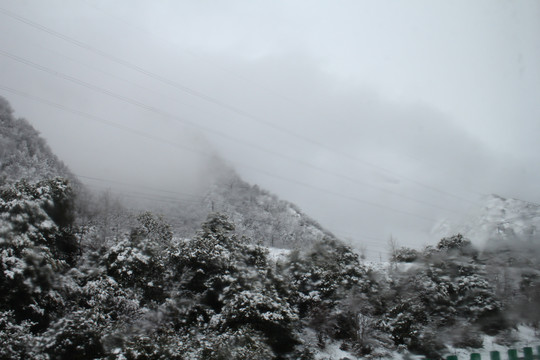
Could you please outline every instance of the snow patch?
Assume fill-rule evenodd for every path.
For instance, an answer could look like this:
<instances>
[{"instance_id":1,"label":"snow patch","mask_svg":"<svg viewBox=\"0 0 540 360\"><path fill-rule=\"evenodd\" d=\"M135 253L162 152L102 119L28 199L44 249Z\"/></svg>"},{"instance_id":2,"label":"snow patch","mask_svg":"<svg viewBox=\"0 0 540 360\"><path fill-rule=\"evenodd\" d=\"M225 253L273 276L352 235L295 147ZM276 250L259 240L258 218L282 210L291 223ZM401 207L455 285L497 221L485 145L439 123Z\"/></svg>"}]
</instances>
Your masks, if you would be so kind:
<instances>
[{"instance_id":1,"label":"snow patch","mask_svg":"<svg viewBox=\"0 0 540 360\"><path fill-rule=\"evenodd\" d=\"M292 251L289 249L284 249L272 247L268 247L268 257L271 261L276 262L285 260L289 255Z\"/></svg>"},{"instance_id":2,"label":"snow patch","mask_svg":"<svg viewBox=\"0 0 540 360\"><path fill-rule=\"evenodd\" d=\"M540 205L535 204L520 200L514 199L506 199L496 195L490 195L484 199L483 205L472 210L463 218L455 223L448 220L444 220L435 225L432 230L432 234L440 238L454 235L460 233L470 240L476 246L482 249L492 243L525 243L538 242L540 231Z\"/></svg>"}]
</instances>

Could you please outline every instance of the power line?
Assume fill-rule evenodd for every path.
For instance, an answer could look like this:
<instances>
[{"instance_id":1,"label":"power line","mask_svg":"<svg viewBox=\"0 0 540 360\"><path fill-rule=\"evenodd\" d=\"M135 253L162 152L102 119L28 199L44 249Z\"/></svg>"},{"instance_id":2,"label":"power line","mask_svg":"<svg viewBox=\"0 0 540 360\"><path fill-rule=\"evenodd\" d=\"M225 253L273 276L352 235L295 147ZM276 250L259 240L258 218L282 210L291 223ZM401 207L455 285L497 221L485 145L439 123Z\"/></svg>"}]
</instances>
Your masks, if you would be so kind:
<instances>
[{"instance_id":1,"label":"power line","mask_svg":"<svg viewBox=\"0 0 540 360\"><path fill-rule=\"evenodd\" d=\"M317 171L337 177L358 184L400 197L407 200L413 201L426 206L439 209L445 211L460 214L457 211L440 206L432 203L408 196L392 190L381 188L369 183L334 171L330 171L322 167L314 165L311 163L290 157L286 157L289 161L294 161ZM133 82L108 72L102 70L87 64L82 63L79 61L37 44L34 45L37 46L45 50L79 64L81 64L89 68L134 86L138 87L147 91L159 93L160 95L167 96L151 89L139 85ZM283 154L271 153L274 155L283 157ZM168 96L171 100L173 98Z\"/></svg>"},{"instance_id":2,"label":"power line","mask_svg":"<svg viewBox=\"0 0 540 360\"><path fill-rule=\"evenodd\" d=\"M223 132L207 127L200 125L189 120L161 110L161 109L111 91L55 70L41 65L29 60L2 50L0 50L0 54L18 62L63 79L92 90L112 97L135 106L141 107L146 110L167 118L183 123L201 130L208 133L213 133L226 139L270 154L276 156L289 160L301 163L310 164L301 160L298 160L265 148L257 144L235 137Z\"/></svg>"},{"instance_id":3,"label":"power line","mask_svg":"<svg viewBox=\"0 0 540 360\"><path fill-rule=\"evenodd\" d=\"M308 188L337 197L349 200L350 201L360 203L374 207L418 218L431 223L436 221L435 219L429 218L406 211L375 203L322 188L303 182L274 174L264 170L262 170L247 164L239 163L239 166L258 172L267 176ZM103 123L109 125L115 124L108 121L104 121L100 118L83 112L73 110L55 103L48 101L42 101L41 98L29 95L23 92L6 87L0 85L0 88L15 94L26 97L33 100L42 102L48 105L53 106L65 111L71 112L89 119L98 119ZM146 137L145 134L137 131L131 131L135 134ZM148 138L156 141L160 141L159 137L152 136ZM168 141L167 143L174 146L178 144ZM206 153L191 149L189 150L204 154ZM189 147L182 146L180 147L189 149ZM131 128L125 127L128 129L133 130ZM215 155L209 155L213 157Z\"/></svg>"},{"instance_id":4,"label":"power line","mask_svg":"<svg viewBox=\"0 0 540 360\"><path fill-rule=\"evenodd\" d=\"M175 204L189 203L202 206L207 198L203 196L195 195L182 192L178 192L170 191L171 193L185 195L190 195L194 197L200 197L200 202L192 199L181 199L144 192L140 192L136 191L115 189L113 193L129 198L147 200ZM385 240L371 236L356 233L354 234L342 232L334 232L340 237L345 238L354 238L361 241L361 244L372 247L374 246L380 248L386 246ZM80 178L98 181L102 183L117 184L132 186L136 185L100 178L83 176L78 174L74 174ZM227 206L231 204L223 201L209 200L211 203L221 204L221 206ZM88 184L85 185L101 190L105 187ZM159 191L159 188L154 190ZM109 187L105 189L111 189Z\"/></svg>"},{"instance_id":5,"label":"power line","mask_svg":"<svg viewBox=\"0 0 540 360\"><path fill-rule=\"evenodd\" d=\"M164 92L155 90L155 89L143 86L133 81L127 79L116 74L112 72L106 71L95 66L83 62L79 60L69 56L61 53L52 49L47 48L43 46L37 42L31 40L25 39L25 42L31 42L33 47L36 47L62 58L66 59L72 62L103 74L110 78L116 79L129 85L143 90L157 94L161 97L165 97L175 102L175 103L179 102L178 97L174 97ZM206 110L202 108L187 102L181 102L182 106L188 106L196 109L202 111Z\"/></svg>"},{"instance_id":6,"label":"power line","mask_svg":"<svg viewBox=\"0 0 540 360\"><path fill-rule=\"evenodd\" d=\"M176 203L185 201L196 204L201 204L208 200L214 203L225 205L230 205L230 203L223 201L212 199L209 200L208 196L197 195L189 193L158 189L156 188L119 181L97 177L91 177L78 174L74 174L79 178L98 182L104 184L110 184L142 188L157 192L164 192L168 194L187 196L199 199L198 201L194 199L187 199L173 198L168 195L158 195L154 193L145 192L121 189L116 189L113 191L123 194L142 196L146 199L155 200L165 200ZM366 239L372 242L380 243L386 241L382 239L372 236L348 233L339 231L341 232L336 232L342 236L345 236ZM101 189L104 187L93 185L90 186ZM107 189L111 189L109 186Z\"/></svg>"},{"instance_id":7,"label":"power line","mask_svg":"<svg viewBox=\"0 0 540 360\"><path fill-rule=\"evenodd\" d=\"M222 71L232 75L261 89L262 89L272 95L278 97L296 105L299 105L294 100L258 82L254 81L247 77L240 75L236 72L228 67L216 63L203 57L195 52L185 48L182 51L190 54L195 57L208 63ZM152 32L142 28L130 22L124 18L116 15L114 15L102 8L93 4L89 1L83 0L89 6L111 17L115 22L115 24L122 23L126 26L136 30L140 33L145 34L147 37L157 39L163 42L163 38ZM169 40L165 40L169 45L176 46L177 44Z\"/></svg>"},{"instance_id":8,"label":"power line","mask_svg":"<svg viewBox=\"0 0 540 360\"><path fill-rule=\"evenodd\" d=\"M92 46L32 21L8 10L0 8L0 12L7 16L68 42L79 47L94 53L116 63L178 89L188 94L202 99L219 106L239 115L246 117L297 138L360 163L369 166L378 170L401 178L432 191L470 203L474 202L462 197L397 173L396 172L337 149L334 149L318 141L277 125L271 122L248 113L238 108L222 102L217 99L183 85L177 82L159 75L134 64L103 51ZM151 109L146 109L152 111Z\"/></svg>"},{"instance_id":9,"label":"power line","mask_svg":"<svg viewBox=\"0 0 540 360\"><path fill-rule=\"evenodd\" d=\"M135 198L139 199L156 201L175 204L179 204L183 202L195 203L200 204L200 202L191 201L183 199L167 198L169 197L159 196L153 195L140 192L125 190L121 190L115 189L113 193L130 198ZM111 188L90 184L85 185L95 189L104 190L108 190Z\"/></svg>"},{"instance_id":10,"label":"power line","mask_svg":"<svg viewBox=\"0 0 540 360\"><path fill-rule=\"evenodd\" d=\"M0 50L0 54L21 63L90 89L113 97L117 99L142 108L168 118L182 122L205 131L217 134L229 140L270 154L302 165L324 173L339 177L355 183L374 188L380 191L387 192L406 199L432 207L451 212L456 211L448 209L427 202L409 197L387 189L382 189L362 181L340 174L328 171L328 170L305 161L297 159L265 148L261 146L229 135L220 131L202 126L185 119L163 111L157 108L124 96L57 71L10 53ZM84 117L94 117L79 111L75 111L67 110L79 114L84 114ZM110 122L101 118L99 122L110 124ZM59 104L52 105L58 108L66 108ZM16 92L6 87L2 87L9 91ZM130 132L137 133L136 130L130 129ZM248 165L243 165L252 169L254 168ZM366 202L372 205L376 203ZM119 128L118 123L114 126ZM382 205L376 204L380 208ZM256 171L261 172L258 168ZM315 189L321 190L319 187ZM193 152L195 150L189 149ZM19 94L23 93L18 91ZM51 104L48 100L47 103Z\"/></svg>"},{"instance_id":11,"label":"power line","mask_svg":"<svg viewBox=\"0 0 540 360\"><path fill-rule=\"evenodd\" d=\"M154 195L146 193L134 192L131 192L136 194L128 194L129 196L141 199L152 200L170 203L186 202L199 203L204 202L204 197L184 192L172 191L137 185L154 191L156 191L186 196L197 197L201 198L201 202L197 202L184 199L174 199L162 196L157 197ZM60 105L29 94L17 91L13 89L2 86L0 86L3 89L19 95L24 96L33 100L40 101L48 105L56 107L62 110L71 112L90 119L97 120L110 126L115 126L119 124L108 121L99 118L82 112L70 109ZM341 197L356 201L365 202L359 199L348 197L342 194L328 191L302 182L294 181L297 184L313 188L328 193L332 195ZM133 184L100 178L76 174L80 178L103 182L112 183L120 185L128 185L133 186ZM369 204L370 205L384 208L389 210L396 211L409 215L414 215L414 214L373 203ZM381 241L383 240L367 236L360 236L364 239L372 239L376 241ZM128 127L121 126L120 129L128 131L133 130ZM148 134L136 131L135 134L143 136ZM151 136L152 140L160 141L161 139L157 137ZM293 181L293 180L282 177L277 178L287 181ZM266 175L276 177L275 175L265 172ZM190 150L188 147L182 146L183 149ZM176 143L168 142L172 145L177 145ZM253 170L259 170L255 168L249 167ZM423 218L431 221L432 219ZM219 203L226 204L224 202Z\"/></svg>"},{"instance_id":12,"label":"power line","mask_svg":"<svg viewBox=\"0 0 540 360\"><path fill-rule=\"evenodd\" d=\"M115 192L127 192L138 195L143 195L151 199L161 199L168 200L172 202L187 202L195 204L201 204L208 201L224 206L225 205L230 205L228 202L212 199L207 196L193 194L185 192L166 190L156 188L143 185L96 177L91 177L78 174L74 174L79 178L106 184L111 184L146 189L155 192L160 192L173 195L188 196L192 199L178 198L174 198L169 195L160 195L153 193L121 189L115 188Z\"/></svg>"},{"instance_id":13,"label":"power line","mask_svg":"<svg viewBox=\"0 0 540 360\"><path fill-rule=\"evenodd\" d=\"M385 243L385 245L387 241L378 237L370 236L362 234L345 232L339 231L334 232L344 238L350 238L373 244L380 244Z\"/></svg>"},{"instance_id":14,"label":"power line","mask_svg":"<svg viewBox=\"0 0 540 360\"><path fill-rule=\"evenodd\" d=\"M356 246L364 247L367 252L376 252L387 255L391 254L386 248L386 243L381 239L356 233L355 235L348 233L336 232L332 231L331 233L337 235L337 238L341 238L345 243L349 242L347 238L352 238L356 239L358 243ZM138 200L145 200L176 205L181 205L187 203L197 205L204 205L204 201L197 201L191 200L170 198L165 196L157 196L153 194L115 189L114 193L124 199L126 198ZM98 190L103 190L104 187L88 184L85 185ZM211 203L220 204L224 207L230 204L213 200L211 200ZM110 188L106 188L105 189L110 190ZM164 216L171 217L166 215Z\"/></svg>"},{"instance_id":15,"label":"power line","mask_svg":"<svg viewBox=\"0 0 540 360\"><path fill-rule=\"evenodd\" d=\"M80 174L74 174L79 178L112 184L126 186L137 187L145 189L156 192L160 192L170 194L183 196L187 196L197 198L204 199L204 196L192 194L191 193L175 191L160 189L143 185L137 185L115 180L101 178L82 175Z\"/></svg>"},{"instance_id":16,"label":"power line","mask_svg":"<svg viewBox=\"0 0 540 360\"><path fill-rule=\"evenodd\" d=\"M209 153L196 149L159 137L113 122L78 110L69 108L65 106L31 94L12 88L0 85L0 89L2 89L16 95L21 96L34 101L40 102L49 106L54 107L63 111L71 113L90 120L94 121L143 137L179 148L201 155L214 158L215 154Z\"/></svg>"},{"instance_id":17,"label":"power line","mask_svg":"<svg viewBox=\"0 0 540 360\"><path fill-rule=\"evenodd\" d=\"M195 52L188 49L184 48L182 52L186 52L197 58L205 60L214 67L227 73L231 74L245 82L249 83L258 88L262 89L272 95L280 98L302 108L306 108L306 104L299 104L295 101L272 89L262 84L247 77L240 75L233 70L204 58ZM113 14L87 0L83 0L87 5L105 14L114 19L115 24L122 23L127 27L134 29L150 38L157 39L163 42L163 37L158 35L157 34L142 28L134 24L122 17ZM418 162L422 162L422 159L402 152L402 155ZM476 195L483 195L483 194L473 190L465 189L467 191ZM451 171L447 169L443 169L443 174L447 174ZM165 40L169 44L175 46L176 44L169 40ZM297 133L293 135L297 138ZM273 126L276 124L270 124Z\"/></svg>"},{"instance_id":18,"label":"power line","mask_svg":"<svg viewBox=\"0 0 540 360\"><path fill-rule=\"evenodd\" d=\"M92 177L79 174L75 174L78 178L96 181L102 183L119 185L133 187L137 187L156 192L162 192L168 194L187 196L200 199L198 201L191 199L186 199L172 198L166 195L157 195L152 193L144 192L128 191L138 195L144 195L148 197L153 197L156 199L165 199L178 202L184 201L199 204L209 199L207 196L192 194L191 193L167 190L151 187L143 185L135 184L92 176ZM345 236L356 238L360 237L365 240L369 240L371 242L378 242L376 243L386 242L387 240L372 236L349 233L340 231L338 234ZM223 205L230 205L228 202L211 199L212 202ZM126 191L125 189L120 191Z\"/></svg>"}]
</instances>

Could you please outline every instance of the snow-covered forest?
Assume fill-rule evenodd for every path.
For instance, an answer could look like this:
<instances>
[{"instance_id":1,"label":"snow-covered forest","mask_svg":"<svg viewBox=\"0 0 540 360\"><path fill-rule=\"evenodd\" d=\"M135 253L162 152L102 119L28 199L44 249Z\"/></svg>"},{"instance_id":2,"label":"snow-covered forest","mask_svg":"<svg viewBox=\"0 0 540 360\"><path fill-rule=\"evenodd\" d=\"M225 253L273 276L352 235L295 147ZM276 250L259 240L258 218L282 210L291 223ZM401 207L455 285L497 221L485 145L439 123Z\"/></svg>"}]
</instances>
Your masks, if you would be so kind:
<instances>
[{"instance_id":1,"label":"snow-covered forest","mask_svg":"<svg viewBox=\"0 0 540 360\"><path fill-rule=\"evenodd\" d=\"M458 348L477 349L497 344L510 347L522 340L520 329L526 328L537 333L540 326L540 267L537 239L528 231L529 239L517 248L501 242L481 250L474 247L469 239L459 234L433 240L433 245L420 249L402 248L393 243L389 262L377 264L366 261L355 251L292 204L244 181L229 168L209 187L205 200L197 204L169 204L159 209L127 206L111 194L100 194L87 189L52 152L27 120L15 118L7 101L0 99L0 295L0 359L332 359L331 350L339 347L339 353L358 358L406 358L414 353L437 359ZM486 335L493 339L493 344L484 343Z\"/></svg>"}]
</instances>

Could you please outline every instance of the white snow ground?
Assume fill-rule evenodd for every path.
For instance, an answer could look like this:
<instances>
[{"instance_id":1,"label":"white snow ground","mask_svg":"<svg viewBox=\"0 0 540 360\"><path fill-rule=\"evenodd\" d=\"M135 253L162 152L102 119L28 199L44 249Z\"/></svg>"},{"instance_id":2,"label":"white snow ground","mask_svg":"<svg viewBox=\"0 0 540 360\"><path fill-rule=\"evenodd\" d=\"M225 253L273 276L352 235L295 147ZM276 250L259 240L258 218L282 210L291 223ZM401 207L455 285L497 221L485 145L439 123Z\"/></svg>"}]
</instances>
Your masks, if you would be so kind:
<instances>
[{"instance_id":1,"label":"white snow ground","mask_svg":"<svg viewBox=\"0 0 540 360\"><path fill-rule=\"evenodd\" d=\"M459 360L465 360L469 359L471 353L479 353L482 359L490 359L490 351L499 351L502 359L507 359L507 349L518 349L518 356L523 357L523 347L533 347L535 355L537 350L537 346L540 346L540 333L529 327L520 325L513 335L519 340L514 344L509 347L500 345L495 342L495 337L484 335L483 340L484 349L460 349L450 348L447 355L457 355Z\"/></svg>"},{"instance_id":2,"label":"white snow ground","mask_svg":"<svg viewBox=\"0 0 540 360\"><path fill-rule=\"evenodd\" d=\"M457 355L459 360L469 360L471 353L479 353L482 359L490 360L490 351L499 351L501 355L501 359L507 359L507 349L517 349L519 357L523 357L523 347L532 347L536 355L537 346L540 346L540 334L530 327L524 326L519 326L514 335L520 340L508 347L496 344L494 337L485 335L483 339L484 348L480 349L458 349L449 347L444 356L453 355ZM343 359L356 360L369 358L373 359L417 360L425 359L425 356L406 353L400 353L396 351L385 353L382 349L376 352L381 356L363 357L358 357L346 351L340 349L341 342L333 342L327 344L325 348L318 351L315 355L315 360L345 360ZM312 348L316 348L316 337L314 332L305 332L303 340L314 345Z\"/></svg>"}]
</instances>

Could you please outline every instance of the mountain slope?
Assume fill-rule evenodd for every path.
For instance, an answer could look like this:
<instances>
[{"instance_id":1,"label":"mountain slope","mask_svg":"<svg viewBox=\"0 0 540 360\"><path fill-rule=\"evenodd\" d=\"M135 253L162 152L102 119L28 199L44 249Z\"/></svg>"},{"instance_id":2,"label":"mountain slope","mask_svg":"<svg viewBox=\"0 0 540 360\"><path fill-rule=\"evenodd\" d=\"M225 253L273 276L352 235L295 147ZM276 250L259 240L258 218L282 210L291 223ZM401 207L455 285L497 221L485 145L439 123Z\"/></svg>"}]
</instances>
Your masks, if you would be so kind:
<instances>
[{"instance_id":1,"label":"mountain slope","mask_svg":"<svg viewBox=\"0 0 540 360\"><path fill-rule=\"evenodd\" d=\"M241 234L269 246L283 248L301 248L325 237L336 238L333 234L326 230L317 222L302 212L296 205L280 199L275 195L255 185L251 185L243 180L231 170L227 175L218 180L210 189L206 196L206 203L210 202L212 210L226 213L237 226L237 231Z\"/></svg>"},{"instance_id":2,"label":"mountain slope","mask_svg":"<svg viewBox=\"0 0 540 360\"><path fill-rule=\"evenodd\" d=\"M218 212L226 215L235 225L237 233L248 238L257 243L272 247L287 249L302 248L324 238L336 239L336 237L307 215L302 212L296 205L281 199L256 185L252 185L242 179L234 170L218 158L211 164L213 180L206 191L196 199L178 199L171 202L163 202L159 201L139 203L138 207L151 208L154 212L162 213L179 236L192 237L210 213Z\"/></svg>"},{"instance_id":3,"label":"mountain slope","mask_svg":"<svg viewBox=\"0 0 540 360\"><path fill-rule=\"evenodd\" d=\"M447 221L442 222L434 229L434 233L442 237L449 236L453 234L460 233L471 240L475 245L484 248L512 245L517 246L540 245L540 205L516 199L508 198L504 198L497 195L488 195L483 202L483 206L474 210L460 223L451 223Z\"/></svg>"},{"instance_id":4,"label":"mountain slope","mask_svg":"<svg viewBox=\"0 0 540 360\"><path fill-rule=\"evenodd\" d=\"M24 178L32 182L54 177L59 176L74 180L74 176L70 172L68 168L54 155L44 139L40 137L38 132L24 119L14 117L12 109L10 105L4 98L0 97L0 183L11 182Z\"/></svg>"},{"instance_id":5,"label":"mountain slope","mask_svg":"<svg viewBox=\"0 0 540 360\"><path fill-rule=\"evenodd\" d=\"M156 201L146 199L137 203L128 197L125 198L125 205L139 212L150 209L164 214L179 236L192 237L210 212L223 212L236 224L238 233L249 238L258 243L281 248L292 248L303 247L325 237L336 238L315 221L303 213L293 204L279 199L274 195L242 180L238 174L220 158L217 156L206 163L207 172L199 176L201 186L208 189L193 198L160 199ZM50 149L46 142L26 119L14 117L12 108L4 98L0 97L0 184L13 182L24 178L30 182L59 177L67 178L81 192L78 180ZM180 188L176 191L181 193L184 189ZM122 197L121 188L118 196Z\"/></svg>"}]
</instances>

